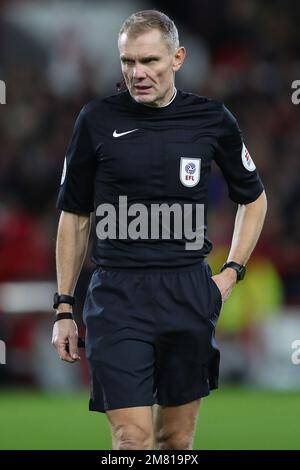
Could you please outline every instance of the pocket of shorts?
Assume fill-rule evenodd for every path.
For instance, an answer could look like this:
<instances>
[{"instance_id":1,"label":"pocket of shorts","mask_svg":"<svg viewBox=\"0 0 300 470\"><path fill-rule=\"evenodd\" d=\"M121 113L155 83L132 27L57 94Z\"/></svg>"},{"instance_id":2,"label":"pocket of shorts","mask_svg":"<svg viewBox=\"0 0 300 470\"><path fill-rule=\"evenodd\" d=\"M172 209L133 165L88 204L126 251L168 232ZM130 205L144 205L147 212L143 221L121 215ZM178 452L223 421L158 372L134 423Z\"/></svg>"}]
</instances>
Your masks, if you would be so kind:
<instances>
[{"instance_id":1,"label":"pocket of shorts","mask_svg":"<svg viewBox=\"0 0 300 470\"><path fill-rule=\"evenodd\" d=\"M221 311L223 303L222 298L221 292L214 280L213 280L211 276L209 276L209 282L211 286L211 295L212 303L210 303L210 314L209 319L213 326L216 327Z\"/></svg>"},{"instance_id":2,"label":"pocket of shorts","mask_svg":"<svg viewBox=\"0 0 300 470\"><path fill-rule=\"evenodd\" d=\"M223 302L222 297L221 291L220 290L216 283L213 279L214 278L210 277L210 281L216 294L217 302L220 303L220 307L221 307Z\"/></svg>"}]
</instances>

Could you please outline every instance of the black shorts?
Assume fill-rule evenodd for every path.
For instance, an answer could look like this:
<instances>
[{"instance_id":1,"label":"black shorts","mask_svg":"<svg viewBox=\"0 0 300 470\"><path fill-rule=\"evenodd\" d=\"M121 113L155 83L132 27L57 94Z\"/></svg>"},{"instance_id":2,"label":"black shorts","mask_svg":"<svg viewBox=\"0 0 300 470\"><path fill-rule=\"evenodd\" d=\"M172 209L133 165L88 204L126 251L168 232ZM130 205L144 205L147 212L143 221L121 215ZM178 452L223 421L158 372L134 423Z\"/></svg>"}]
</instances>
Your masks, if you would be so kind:
<instances>
[{"instance_id":1,"label":"black shorts","mask_svg":"<svg viewBox=\"0 0 300 470\"><path fill-rule=\"evenodd\" d=\"M209 394L210 390L217 388L218 382L220 353L216 345L214 334L216 324L222 305L221 293L211 277L211 270L207 263L203 262L199 265L187 268L151 270L110 270L99 268L94 272L88 290L84 310L84 320L86 327L86 352L89 363L91 376L91 396L89 410L103 412L107 410L139 406L150 406L156 403L165 406L174 406L184 404Z\"/></svg>"}]
</instances>

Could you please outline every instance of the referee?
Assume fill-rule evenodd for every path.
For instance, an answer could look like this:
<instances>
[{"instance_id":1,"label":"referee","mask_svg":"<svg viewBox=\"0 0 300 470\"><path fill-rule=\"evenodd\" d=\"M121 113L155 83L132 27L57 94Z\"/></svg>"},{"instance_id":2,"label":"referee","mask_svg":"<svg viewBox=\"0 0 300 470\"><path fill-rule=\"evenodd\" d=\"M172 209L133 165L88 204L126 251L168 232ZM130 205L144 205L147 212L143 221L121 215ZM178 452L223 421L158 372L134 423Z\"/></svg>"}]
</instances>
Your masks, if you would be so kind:
<instances>
[{"instance_id":1,"label":"referee","mask_svg":"<svg viewBox=\"0 0 300 470\"><path fill-rule=\"evenodd\" d=\"M245 147L237 121L222 103L176 89L175 74L182 66L186 52L179 44L177 28L171 19L160 11L148 10L132 14L122 25L118 40L122 71L127 90L102 99L96 100L83 107L77 119L66 155L57 205L61 212L58 230L56 256L58 289L54 302L56 313L52 342L61 360L73 363L79 360L77 327L72 316L73 294L86 252L91 224L91 214L95 213L92 259L96 266L89 285L83 313L86 330L86 352L90 367L91 385L90 410L106 413L111 427L113 449L192 449L197 417L201 399L218 386L220 354L213 336L222 305L237 282L245 276L246 264L259 238L266 212L266 196L254 163ZM219 166L228 186L229 196L238 206L228 257L219 274L213 276L206 259L213 246L206 236L206 209L209 178L213 159Z\"/></svg>"}]
</instances>

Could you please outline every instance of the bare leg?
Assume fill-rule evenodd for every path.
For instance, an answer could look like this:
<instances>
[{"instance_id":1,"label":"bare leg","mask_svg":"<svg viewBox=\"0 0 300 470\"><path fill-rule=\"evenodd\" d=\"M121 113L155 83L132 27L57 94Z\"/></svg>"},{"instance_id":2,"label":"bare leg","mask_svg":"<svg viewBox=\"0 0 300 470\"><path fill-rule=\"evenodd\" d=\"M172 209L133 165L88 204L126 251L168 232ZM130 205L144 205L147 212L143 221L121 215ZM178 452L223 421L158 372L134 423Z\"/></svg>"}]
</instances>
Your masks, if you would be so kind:
<instances>
[{"instance_id":1,"label":"bare leg","mask_svg":"<svg viewBox=\"0 0 300 470\"><path fill-rule=\"evenodd\" d=\"M171 407L164 407L157 405L153 405L152 410L154 422L155 449L162 450L172 449L183 450L192 450L197 421L198 413L201 399L183 405Z\"/></svg>"},{"instance_id":2,"label":"bare leg","mask_svg":"<svg viewBox=\"0 0 300 470\"><path fill-rule=\"evenodd\" d=\"M112 410L108 410L106 414L108 418L111 429L112 437L112 446L113 450L141 450L145 449L149 450L153 449L153 436L152 409L148 406L143 407L134 407Z\"/></svg>"}]
</instances>

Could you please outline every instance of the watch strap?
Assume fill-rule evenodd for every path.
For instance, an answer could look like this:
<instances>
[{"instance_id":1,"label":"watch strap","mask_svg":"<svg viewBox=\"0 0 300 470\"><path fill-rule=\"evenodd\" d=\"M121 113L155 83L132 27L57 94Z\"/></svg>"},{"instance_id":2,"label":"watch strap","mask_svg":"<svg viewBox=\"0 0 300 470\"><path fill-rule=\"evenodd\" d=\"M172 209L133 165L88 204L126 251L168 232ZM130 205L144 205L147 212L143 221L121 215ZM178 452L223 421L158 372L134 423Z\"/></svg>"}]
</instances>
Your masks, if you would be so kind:
<instances>
[{"instance_id":1,"label":"watch strap","mask_svg":"<svg viewBox=\"0 0 300 470\"><path fill-rule=\"evenodd\" d=\"M57 313L55 318L54 323L58 321L66 319L70 319L73 320L74 318L72 313L70 312L60 312L62 313Z\"/></svg>"},{"instance_id":2,"label":"watch strap","mask_svg":"<svg viewBox=\"0 0 300 470\"><path fill-rule=\"evenodd\" d=\"M246 267L245 266L235 262L231 261L229 262L224 263L221 269L221 272L227 268L231 268L235 270L237 274L237 282L243 279L245 275L246 269Z\"/></svg>"},{"instance_id":3,"label":"watch strap","mask_svg":"<svg viewBox=\"0 0 300 470\"><path fill-rule=\"evenodd\" d=\"M75 297L74 297L70 295L62 294L58 294L57 291L54 295L53 300L53 308L55 309L62 303L68 304L72 306L75 304Z\"/></svg>"}]
</instances>

